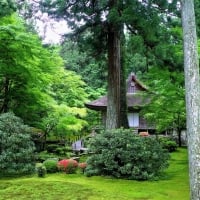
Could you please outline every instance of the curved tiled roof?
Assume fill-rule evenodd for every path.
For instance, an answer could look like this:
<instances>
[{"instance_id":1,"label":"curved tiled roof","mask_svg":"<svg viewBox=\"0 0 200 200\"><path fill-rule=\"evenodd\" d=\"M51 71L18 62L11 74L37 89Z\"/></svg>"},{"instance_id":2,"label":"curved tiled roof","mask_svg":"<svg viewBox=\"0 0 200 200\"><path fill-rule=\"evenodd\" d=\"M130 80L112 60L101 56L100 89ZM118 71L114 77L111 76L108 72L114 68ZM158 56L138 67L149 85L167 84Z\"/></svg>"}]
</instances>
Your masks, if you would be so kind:
<instances>
[{"instance_id":1,"label":"curved tiled roof","mask_svg":"<svg viewBox=\"0 0 200 200\"><path fill-rule=\"evenodd\" d=\"M142 107L150 102L150 98L144 97L144 95L136 93L137 94L127 93L127 105L129 109L134 108L138 108ZM87 108L88 108L95 110L106 110L107 104L107 96L103 96L98 99L85 104Z\"/></svg>"},{"instance_id":2,"label":"curved tiled roof","mask_svg":"<svg viewBox=\"0 0 200 200\"><path fill-rule=\"evenodd\" d=\"M146 94L145 96L143 95L145 91L148 91L147 87L145 86L138 80L137 79L135 75L131 73L128 78L127 83L127 93L126 97L127 99L127 103L128 109L134 108L138 108L142 107L150 102L150 98L147 98ZM85 104L86 107L95 110L106 110L107 104L107 96L103 96L98 99Z\"/></svg>"}]
</instances>

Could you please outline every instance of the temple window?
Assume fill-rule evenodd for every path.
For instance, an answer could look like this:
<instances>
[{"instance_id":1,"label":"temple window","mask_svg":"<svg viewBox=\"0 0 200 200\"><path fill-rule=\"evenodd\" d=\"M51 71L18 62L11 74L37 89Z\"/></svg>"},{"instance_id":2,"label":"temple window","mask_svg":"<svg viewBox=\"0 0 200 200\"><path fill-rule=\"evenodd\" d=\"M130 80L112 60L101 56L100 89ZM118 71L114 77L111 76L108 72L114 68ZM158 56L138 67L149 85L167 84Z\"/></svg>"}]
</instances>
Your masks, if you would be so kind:
<instances>
[{"instance_id":1,"label":"temple window","mask_svg":"<svg viewBox=\"0 0 200 200\"><path fill-rule=\"evenodd\" d=\"M139 127L139 113L128 113L128 119L129 127Z\"/></svg>"},{"instance_id":2,"label":"temple window","mask_svg":"<svg viewBox=\"0 0 200 200\"><path fill-rule=\"evenodd\" d=\"M135 93L136 91L136 87L135 82L132 81L130 85L130 91L128 92L132 93Z\"/></svg>"}]
</instances>

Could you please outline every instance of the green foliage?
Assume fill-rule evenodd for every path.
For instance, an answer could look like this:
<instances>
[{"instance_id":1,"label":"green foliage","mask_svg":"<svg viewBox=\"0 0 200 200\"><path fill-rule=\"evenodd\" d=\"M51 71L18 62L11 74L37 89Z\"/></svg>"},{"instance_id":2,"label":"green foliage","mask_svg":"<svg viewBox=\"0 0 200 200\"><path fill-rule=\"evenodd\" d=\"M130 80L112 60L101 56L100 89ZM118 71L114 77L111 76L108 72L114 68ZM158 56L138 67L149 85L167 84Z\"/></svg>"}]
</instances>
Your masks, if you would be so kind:
<instances>
[{"instance_id":1,"label":"green foliage","mask_svg":"<svg viewBox=\"0 0 200 200\"><path fill-rule=\"evenodd\" d=\"M38 180L38 177L35 176L10 179L4 178L1 177L0 189L0 199L2 200L37 199L54 200L59 198L59 200L124 200L170 200L168 199L177 200L189 200L188 162L187 148L179 148L178 151L171 154L170 164L169 168L165 171L163 179L156 181L132 181L120 179L111 179L108 177L100 177L86 178L81 174L77 174L67 175L67 177L60 173L53 174L49 174L46 178Z\"/></svg>"},{"instance_id":2,"label":"green foliage","mask_svg":"<svg viewBox=\"0 0 200 200\"><path fill-rule=\"evenodd\" d=\"M83 75L86 81L88 78L87 74L90 73L91 77L88 82L93 83L94 86L97 82L94 78L96 74L99 80L101 72L97 67L102 66L105 70L105 65L98 65L97 62L86 62L87 58L92 57L88 55L95 55L91 58L95 58L101 56L102 60L109 60L110 67L114 65L111 62L115 59L110 52L115 49L108 41L109 36L114 29L115 33L120 32L120 30L125 24L127 29L127 34L132 34L136 36L134 39L139 45L138 51L133 55L134 44L129 46L133 49L127 48L127 58L131 60L125 62L127 63L129 71L133 63L132 70L142 72L147 71L149 67L155 65L171 67L177 67L176 59L179 51L174 52L176 49L181 50L176 46L178 40L175 40L176 34L171 37L168 31L171 28L167 22L168 18L172 18L170 13L172 8L176 11L176 6L173 5L174 2L169 2L164 0L160 1L116 1L80 1L76 0L72 3L70 0L66 1L62 0L44 0L42 3L42 11L47 13L53 17L60 19L64 19L68 22L68 26L73 30L72 34L68 34L79 44L74 47L82 46L81 52L71 50L69 51L71 56L66 58L67 67L74 69ZM114 69L110 72L108 69L108 81L109 81L108 94L115 94L111 89L119 87L119 83L112 82L120 79L109 78L114 73ZM63 48L64 55L69 52L66 49L73 47L74 43L70 44L67 42ZM108 103L108 110L113 110L109 108L110 107L114 108L116 106L115 102ZM122 106L126 107L125 102L121 102ZM117 113L118 117L122 115L124 113ZM84 66L86 66L87 70L83 70ZM120 58L113 63L123 59ZM72 61L72 65L70 67L70 61ZM105 77L105 72L102 76ZM115 99L118 99L117 94ZM113 98L108 97L109 100ZM108 54L106 56L106 50ZM117 125L119 128L121 125ZM109 117L107 117L109 122Z\"/></svg>"},{"instance_id":3,"label":"green foliage","mask_svg":"<svg viewBox=\"0 0 200 200\"><path fill-rule=\"evenodd\" d=\"M67 146L62 146L55 144L50 144L52 145L47 145L47 150L39 152L37 155L37 161L42 162L46 161L47 160L56 160L64 158L69 158L74 156L74 153L72 152L72 148Z\"/></svg>"},{"instance_id":4,"label":"green foliage","mask_svg":"<svg viewBox=\"0 0 200 200\"><path fill-rule=\"evenodd\" d=\"M49 146L48 144L46 148L48 152L49 153L53 153L58 156L60 157L64 157L69 158L72 154L73 156L72 149L72 148L67 146L63 146L56 144L49 144Z\"/></svg>"},{"instance_id":5,"label":"green foliage","mask_svg":"<svg viewBox=\"0 0 200 200\"><path fill-rule=\"evenodd\" d=\"M54 173L58 171L57 165L58 161L58 159L48 159L44 161L43 164L46 168L47 173Z\"/></svg>"},{"instance_id":6,"label":"green foliage","mask_svg":"<svg viewBox=\"0 0 200 200\"><path fill-rule=\"evenodd\" d=\"M200 2L198 0L194 0L195 8L195 14L196 20L195 18L196 22L196 26L198 38L199 38L200 34L200 11L199 10L200 6Z\"/></svg>"},{"instance_id":7,"label":"green foliage","mask_svg":"<svg viewBox=\"0 0 200 200\"><path fill-rule=\"evenodd\" d=\"M87 90L93 90L94 93L99 92L95 90L103 90L104 87L105 89L106 79L106 65L105 58L102 58L97 60L91 53L92 50L87 47L89 45L83 45L85 46L81 47L81 43L76 44L78 43L72 41L72 40L67 39L62 46L60 54L64 61L65 62L65 66L67 70L71 70L82 76L83 81L87 84L88 87ZM87 34L84 36L87 37Z\"/></svg>"},{"instance_id":8,"label":"green foliage","mask_svg":"<svg viewBox=\"0 0 200 200\"><path fill-rule=\"evenodd\" d=\"M52 79L51 79L54 73L58 68L58 66L62 66L62 62L60 58L43 47L41 42L38 36L31 33L26 30L23 20L22 20L15 15L1 18L0 27L0 73L1 93L0 97L1 101L0 106L0 112L8 112L9 110L13 110L15 114L23 119L28 124L32 126L37 126L46 113L52 103L53 99L48 95L47 90Z\"/></svg>"},{"instance_id":9,"label":"green foliage","mask_svg":"<svg viewBox=\"0 0 200 200\"><path fill-rule=\"evenodd\" d=\"M42 44L38 36L27 31L23 21L15 15L4 17L0 22L0 81L1 85L0 104L0 113L12 110L15 114L23 119L25 123L44 130L45 140L49 133L55 131L57 135L64 137L70 132L77 132L83 129L87 124L83 118L86 116L86 109L84 108L84 103L87 98L87 94L85 91L85 84L80 77L73 72L68 71L64 69L62 59L58 55L58 50L55 48L45 48Z\"/></svg>"},{"instance_id":10,"label":"green foliage","mask_svg":"<svg viewBox=\"0 0 200 200\"><path fill-rule=\"evenodd\" d=\"M52 116L56 121L56 125L53 130L53 132L60 140L64 140L69 139L75 134L81 134L81 132L83 129L83 128L87 126L87 123L85 119L83 118L85 118L87 114L86 112L86 108L71 107L64 105L66 104L63 104L59 105L54 105L54 112L51 114Z\"/></svg>"},{"instance_id":11,"label":"green foliage","mask_svg":"<svg viewBox=\"0 0 200 200\"><path fill-rule=\"evenodd\" d=\"M159 141L163 147L163 148L168 150L169 152L173 152L177 150L178 146L176 142L172 139L168 137L163 137L165 136L161 137L163 136L159 137Z\"/></svg>"},{"instance_id":12,"label":"green foliage","mask_svg":"<svg viewBox=\"0 0 200 200\"><path fill-rule=\"evenodd\" d=\"M57 148L60 146L57 144L48 144L46 148L47 152L50 153L55 153Z\"/></svg>"},{"instance_id":13,"label":"green foliage","mask_svg":"<svg viewBox=\"0 0 200 200\"><path fill-rule=\"evenodd\" d=\"M47 151L42 151L38 153L36 159L38 160L36 161L43 162L48 159L57 158L58 156L57 155L52 153L48 153Z\"/></svg>"},{"instance_id":14,"label":"green foliage","mask_svg":"<svg viewBox=\"0 0 200 200\"><path fill-rule=\"evenodd\" d=\"M139 180L143 180L152 179L159 175L160 172L168 166L169 155L162 147L156 139L152 137L142 137L135 135L129 130L117 129L119 130L108 130L96 136L91 140L89 150L94 153L88 158L87 162L87 166L85 172L87 176L100 175L106 175L113 176L118 178L122 178Z\"/></svg>"},{"instance_id":15,"label":"green foliage","mask_svg":"<svg viewBox=\"0 0 200 200\"><path fill-rule=\"evenodd\" d=\"M66 69L74 71L81 76L81 79L87 84L84 88L86 93L87 93L87 97L90 100L94 100L101 96L105 94L106 76L106 71L105 67L106 65L105 58L97 59L92 55L91 54L91 49L87 48L85 44L83 47L79 47L82 45L80 43L72 42L74 41L68 39L64 43L61 48L61 50L60 54L64 61ZM70 90L74 93L74 94L73 94L69 92L68 98L72 99L71 100L66 102L68 104L69 102L74 105L81 102L79 100L81 96L81 92L75 90ZM86 120L89 124L91 126L95 126L93 125L98 124L99 120L97 118L96 120L97 113L93 112L92 114L89 110ZM80 83L79 89L82 84L81 83L78 79L77 84L76 81L69 82L71 81L64 81L66 82L66 87L62 87L65 92L69 88L70 84L72 89L73 88L79 87L78 86L79 81ZM71 80L73 80L77 79L77 78L71 77ZM64 92L63 94L66 99L66 95ZM82 95L84 99L86 96ZM76 94L75 95L75 91L78 93ZM87 37L87 33L85 36Z\"/></svg>"},{"instance_id":16,"label":"green foliage","mask_svg":"<svg viewBox=\"0 0 200 200\"><path fill-rule=\"evenodd\" d=\"M1 0L0 3L0 17L1 17L12 14L12 13L16 11L16 2L13 0Z\"/></svg>"},{"instance_id":17,"label":"green foliage","mask_svg":"<svg viewBox=\"0 0 200 200\"><path fill-rule=\"evenodd\" d=\"M79 108L84 106L84 103L87 99L87 94L85 91L85 86L86 86L81 77L74 72L63 69L59 69L61 70L58 70L53 79L53 81L51 87L51 94L56 101L59 105L64 103L68 106L73 107L77 107Z\"/></svg>"},{"instance_id":18,"label":"green foliage","mask_svg":"<svg viewBox=\"0 0 200 200\"><path fill-rule=\"evenodd\" d=\"M45 177L47 171L45 166L41 163L37 163L36 166L36 172L39 178L40 177Z\"/></svg>"},{"instance_id":19,"label":"green foliage","mask_svg":"<svg viewBox=\"0 0 200 200\"><path fill-rule=\"evenodd\" d=\"M56 148L55 153L56 151L56 154L62 157L69 158L73 155L72 150L72 148L71 147L63 146L61 147Z\"/></svg>"},{"instance_id":20,"label":"green foliage","mask_svg":"<svg viewBox=\"0 0 200 200\"><path fill-rule=\"evenodd\" d=\"M22 120L11 113L6 113L1 115L0 116L0 139L1 137L0 144L0 173L5 175L20 174L28 174L33 173L35 167L34 166L35 157L34 156L34 152L35 148L33 143L31 140L31 129L27 126L23 124Z\"/></svg>"},{"instance_id":21,"label":"green foliage","mask_svg":"<svg viewBox=\"0 0 200 200\"><path fill-rule=\"evenodd\" d=\"M149 72L146 77L148 81L147 82L149 86L149 90L150 92L146 95L151 96L151 103L146 106L142 111L148 121L155 123L157 131L162 131L168 129L173 129L177 130L180 129L184 129L186 125L185 101L184 78L182 72L170 72L169 70L165 70L157 68L152 68Z\"/></svg>"},{"instance_id":22,"label":"green foliage","mask_svg":"<svg viewBox=\"0 0 200 200\"><path fill-rule=\"evenodd\" d=\"M62 68L56 72L50 87L49 92L50 96L54 98L54 102L51 106L51 109L48 114L48 116L44 119L42 123L46 134L53 133L60 139L64 139L69 138L73 134L81 131L87 124L85 118L87 114L86 110L84 107L84 103L87 99L87 94L85 90L85 83L80 79L82 78L73 72L65 70Z\"/></svg>"}]
</instances>

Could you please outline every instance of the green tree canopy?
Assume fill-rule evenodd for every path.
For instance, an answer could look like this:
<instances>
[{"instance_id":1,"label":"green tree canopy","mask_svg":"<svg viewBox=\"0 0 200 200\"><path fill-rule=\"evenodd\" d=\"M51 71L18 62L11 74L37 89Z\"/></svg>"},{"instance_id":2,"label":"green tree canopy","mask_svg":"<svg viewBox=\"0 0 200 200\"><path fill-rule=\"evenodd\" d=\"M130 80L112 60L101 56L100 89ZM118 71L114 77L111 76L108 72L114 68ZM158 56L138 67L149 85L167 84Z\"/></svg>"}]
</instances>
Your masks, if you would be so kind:
<instances>
[{"instance_id":1,"label":"green tree canopy","mask_svg":"<svg viewBox=\"0 0 200 200\"><path fill-rule=\"evenodd\" d=\"M148 120L156 125L156 129L160 132L167 130L173 130L173 129L177 131L179 135L179 145L181 145L181 140L180 135L182 130L186 128L185 98L184 79L183 73L177 72L171 72L166 69L152 68L147 76L149 85L150 91L149 95L151 96L151 103L145 107L143 111L147 120Z\"/></svg>"},{"instance_id":2,"label":"green tree canopy","mask_svg":"<svg viewBox=\"0 0 200 200\"><path fill-rule=\"evenodd\" d=\"M79 115L79 108L82 108L87 97L85 90L85 84L78 75L73 72L68 71L64 69L63 61L58 54L58 50L55 48L48 48L43 46L38 36L28 31L25 26L23 21L15 15L3 17L0 23L0 79L1 85L0 100L0 109L1 113L12 111L18 116L24 119L25 123L37 128L41 128L46 131L46 126L43 122L51 116L57 115L57 107L63 104L69 108L62 111L67 115L73 116L73 125L79 124L79 119L83 117ZM81 128L77 125L79 131L87 123L83 120ZM62 116L58 115L59 123ZM69 109L71 108L75 109L74 113ZM67 123L65 119L66 126L72 122Z\"/></svg>"},{"instance_id":3,"label":"green tree canopy","mask_svg":"<svg viewBox=\"0 0 200 200\"><path fill-rule=\"evenodd\" d=\"M94 92L101 89L105 89L107 83L106 82L106 77L107 73L106 69L106 61L105 54L104 54L97 59L91 51L87 44L85 47L84 45L73 41L69 39L66 39L64 43L61 46L61 50L60 54L64 61L65 67L67 70L71 70L74 71L79 74L90 89L94 89Z\"/></svg>"},{"instance_id":4,"label":"green tree canopy","mask_svg":"<svg viewBox=\"0 0 200 200\"><path fill-rule=\"evenodd\" d=\"M14 0L1 0L0 3L0 17L5 17L3 16L9 15L16 11L17 8L16 3Z\"/></svg>"},{"instance_id":5,"label":"green tree canopy","mask_svg":"<svg viewBox=\"0 0 200 200\"><path fill-rule=\"evenodd\" d=\"M84 107L84 103L86 102L87 98L87 93L85 92L86 84L82 81L81 77L74 72L73 71L65 70L64 68L60 68L53 77L53 79L51 85L51 96L56 100L57 104L64 104L70 107Z\"/></svg>"}]
</instances>

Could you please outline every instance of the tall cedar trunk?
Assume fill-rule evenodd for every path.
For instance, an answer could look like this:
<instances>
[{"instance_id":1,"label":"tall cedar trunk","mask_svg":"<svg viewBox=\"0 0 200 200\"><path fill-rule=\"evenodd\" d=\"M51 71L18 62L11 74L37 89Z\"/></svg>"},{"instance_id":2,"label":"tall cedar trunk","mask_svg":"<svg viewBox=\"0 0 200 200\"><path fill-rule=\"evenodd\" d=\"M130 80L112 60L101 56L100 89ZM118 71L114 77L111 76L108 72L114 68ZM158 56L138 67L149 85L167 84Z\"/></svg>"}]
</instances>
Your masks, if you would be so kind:
<instances>
[{"instance_id":1,"label":"tall cedar trunk","mask_svg":"<svg viewBox=\"0 0 200 200\"><path fill-rule=\"evenodd\" d=\"M185 77L186 99L187 125L188 142L189 168L190 180L190 184L191 200L200 200L200 131L200 91L199 66L197 46L197 40L195 19L194 8L194 0L182 0L182 23L183 27L184 47L184 63Z\"/></svg>"},{"instance_id":2,"label":"tall cedar trunk","mask_svg":"<svg viewBox=\"0 0 200 200\"><path fill-rule=\"evenodd\" d=\"M127 92L126 83L126 74L125 69L124 52L124 42L125 38L122 30L121 37L121 65L120 86L120 127L127 128L129 128L127 114L128 109L127 108L127 101L126 96Z\"/></svg>"},{"instance_id":3,"label":"tall cedar trunk","mask_svg":"<svg viewBox=\"0 0 200 200\"><path fill-rule=\"evenodd\" d=\"M108 34L108 93L107 95L108 99L107 110L106 125L106 129L112 129L119 128L120 126L120 33L114 25L110 25L109 27Z\"/></svg>"}]
</instances>

